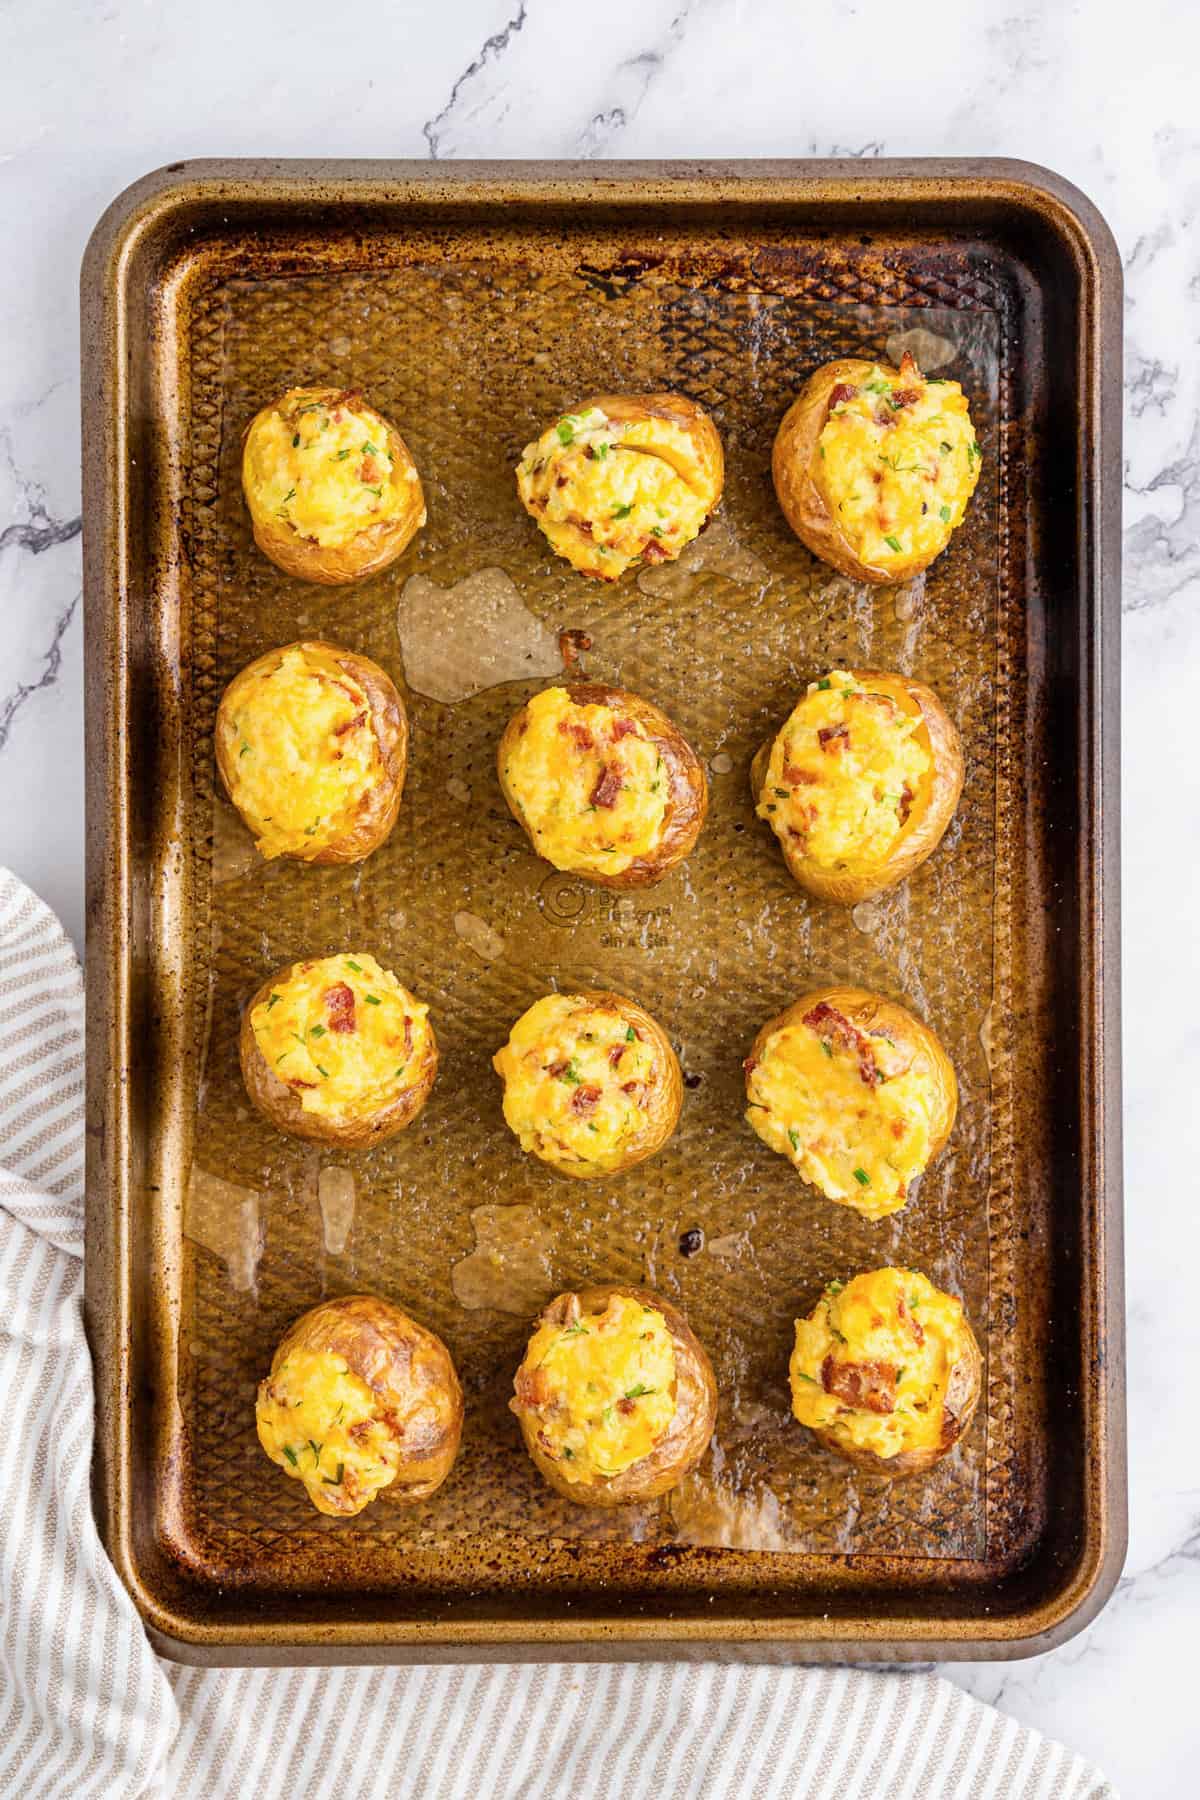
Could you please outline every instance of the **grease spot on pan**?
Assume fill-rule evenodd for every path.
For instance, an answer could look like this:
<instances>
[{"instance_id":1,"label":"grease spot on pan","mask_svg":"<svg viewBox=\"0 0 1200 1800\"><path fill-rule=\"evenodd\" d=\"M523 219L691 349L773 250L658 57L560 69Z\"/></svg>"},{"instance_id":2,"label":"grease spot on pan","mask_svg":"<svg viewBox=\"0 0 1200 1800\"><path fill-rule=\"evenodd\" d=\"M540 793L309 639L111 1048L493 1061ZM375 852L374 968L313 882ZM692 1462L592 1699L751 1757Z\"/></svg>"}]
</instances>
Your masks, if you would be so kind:
<instances>
[{"instance_id":1,"label":"grease spot on pan","mask_svg":"<svg viewBox=\"0 0 1200 1800\"><path fill-rule=\"evenodd\" d=\"M356 1203L356 1184L353 1172L347 1168L331 1165L321 1168L318 1177L317 1192L322 1221L325 1248L330 1255L340 1256L344 1252L353 1223Z\"/></svg>"},{"instance_id":2,"label":"grease spot on pan","mask_svg":"<svg viewBox=\"0 0 1200 1800\"><path fill-rule=\"evenodd\" d=\"M499 684L562 674L562 664L558 636L546 628L525 606L511 577L501 568L484 568L445 589L423 575L413 575L405 585L398 610L397 625L406 682L412 690L446 704L462 701Z\"/></svg>"},{"instance_id":3,"label":"grease spot on pan","mask_svg":"<svg viewBox=\"0 0 1200 1800\"><path fill-rule=\"evenodd\" d=\"M554 1238L533 1207L482 1205L472 1210L471 1219L476 1241L474 1249L451 1268L451 1286L459 1304L467 1310L488 1309L532 1317L552 1296L551 1254Z\"/></svg>"},{"instance_id":4,"label":"grease spot on pan","mask_svg":"<svg viewBox=\"0 0 1200 1800\"><path fill-rule=\"evenodd\" d=\"M184 1199L183 1232L188 1239L210 1251L225 1263L230 1285L237 1292L254 1292L258 1265L264 1244L258 1192L242 1187L197 1166L193 1165Z\"/></svg>"},{"instance_id":5,"label":"grease spot on pan","mask_svg":"<svg viewBox=\"0 0 1200 1800\"><path fill-rule=\"evenodd\" d=\"M759 557L741 546L727 520L718 515L700 536L687 545L676 561L642 569L637 576L637 588L647 595L673 601L687 597L694 578L707 573L725 578L739 585L764 588L771 579L771 571Z\"/></svg>"},{"instance_id":6,"label":"grease spot on pan","mask_svg":"<svg viewBox=\"0 0 1200 1800\"><path fill-rule=\"evenodd\" d=\"M468 911L455 912L453 924L456 934L475 954L485 961L495 961L504 955L505 943L503 936L492 928L484 919Z\"/></svg>"}]
</instances>

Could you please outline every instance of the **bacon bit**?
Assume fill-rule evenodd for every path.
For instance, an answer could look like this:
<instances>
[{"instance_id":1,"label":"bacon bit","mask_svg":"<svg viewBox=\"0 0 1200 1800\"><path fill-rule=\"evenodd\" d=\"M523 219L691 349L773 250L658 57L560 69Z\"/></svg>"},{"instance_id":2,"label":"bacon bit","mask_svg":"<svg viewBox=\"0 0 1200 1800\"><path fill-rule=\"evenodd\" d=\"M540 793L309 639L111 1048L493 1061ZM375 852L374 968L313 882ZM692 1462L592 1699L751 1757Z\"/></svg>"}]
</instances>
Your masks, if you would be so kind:
<instances>
[{"instance_id":1,"label":"bacon bit","mask_svg":"<svg viewBox=\"0 0 1200 1800\"><path fill-rule=\"evenodd\" d=\"M298 1089L314 1089L318 1084L314 1082L309 1082L299 1078L286 1078L285 1084L290 1087Z\"/></svg>"},{"instance_id":2,"label":"bacon bit","mask_svg":"<svg viewBox=\"0 0 1200 1800\"><path fill-rule=\"evenodd\" d=\"M406 1058L411 1054L413 1047L413 1020L406 1014L404 1022L404 1033L403 1044Z\"/></svg>"},{"instance_id":3,"label":"bacon bit","mask_svg":"<svg viewBox=\"0 0 1200 1800\"><path fill-rule=\"evenodd\" d=\"M592 649L593 641L589 634L579 629L568 629L558 633L559 653L565 669L572 670L577 666L580 654Z\"/></svg>"},{"instance_id":4,"label":"bacon bit","mask_svg":"<svg viewBox=\"0 0 1200 1800\"><path fill-rule=\"evenodd\" d=\"M880 408L874 412L874 421L879 427L890 429L895 427L896 423L895 415L890 409Z\"/></svg>"},{"instance_id":5,"label":"bacon bit","mask_svg":"<svg viewBox=\"0 0 1200 1800\"><path fill-rule=\"evenodd\" d=\"M634 1413L636 1409L635 1402L626 1396L622 1396L616 1403L616 1411L624 1416L628 1416Z\"/></svg>"},{"instance_id":6,"label":"bacon bit","mask_svg":"<svg viewBox=\"0 0 1200 1800\"><path fill-rule=\"evenodd\" d=\"M584 449L585 457L589 460L594 460L596 455L594 446L587 444Z\"/></svg>"},{"instance_id":7,"label":"bacon bit","mask_svg":"<svg viewBox=\"0 0 1200 1800\"><path fill-rule=\"evenodd\" d=\"M894 409L902 408L912 404L920 398L920 391L916 389L901 389L894 392L891 397L891 404Z\"/></svg>"},{"instance_id":8,"label":"bacon bit","mask_svg":"<svg viewBox=\"0 0 1200 1800\"><path fill-rule=\"evenodd\" d=\"M372 456L367 455L359 466L359 478L362 483L372 485L378 484L381 480L383 472Z\"/></svg>"},{"instance_id":9,"label":"bacon bit","mask_svg":"<svg viewBox=\"0 0 1200 1800\"><path fill-rule=\"evenodd\" d=\"M559 1079L566 1071L570 1065L567 1060L560 1060L547 1067L547 1072L553 1079Z\"/></svg>"},{"instance_id":10,"label":"bacon bit","mask_svg":"<svg viewBox=\"0 0 1200 1800\"><path fill-rule=\"evenodd\" d=\"M557 729L562 734L571 737L577 746L582 750L590 750L595 748L595 741L589 728L583 725L564 720L559 720Z\"/></svg>"},{"instance_id":11,"label":"bacon bit","mask_svg":"<svg viewBox=\"0 0 1200 1800\"><path fill-rule=\"evenodd\" d=\"M637 733L637 728L635 722L627 718L621 718L614 721L611 730L611 737L613 742L619 742L623 737Z\"/></svg>"},{"instance_id":12,"label":"bacon bit","mask_svg":"<svg viewBox=\"0 0 1200 1800\"><path fill-rule=\"evenodd\" d=\"M622 1084L621 1091L629 1097L637 1107L641 1107L645 1102L647 1090L645 1082L634 1080Z\"/></svg>"},{"instance_id":13,"label":"bacon bit","mask_svg":"<svg viewBox=\"0 0 1200 1800\"><path fill-rule=\"evenodd\" d=\"M845 403L856 396L858 392L857 386L849 383L837 383L831 391L829 399L829 405L831 409L839 404Z\"/></svg>"},{"instance_id":14,"label":"bacon bit","mask_svg":"<svg viewBox=\"0 0 1200 1800\"><path fill-rule=\"evenodd\" d=\"M343 389L333 404L355 408L361 403L363 398L362 391L358 389Z\"/></svg>"},{"instance_id":15,"label":"bacon bit","mask_svg":"<svg viewBox=\"0 0 1200 1800\"><path fill-rule=\"evenodd\" d=\"M828 753L839 753L849 746L849 727L842 721L838 725L819 729L817 734L822 750Z\"/></svg>"},{"instance_id":16,"label":"bacon bit","mask_svg":"<svg viewBox=\"0 0 1200 1800\"><path fill-rule=\"evenodd\" d=\"M796 765L786 764L782 772L782 778L789 786L814 785L819 783L821 779L819 774L802 768Z\"/></svg>"},{"instance_id":17,"label":"bacon bit","mask_svg":"<svg viewBox=\"0 0 1200 1800\"><path fill-rule=\"evenodd\" d=\"M825 1391L844 1401L851 1407L885 1415L894 1411L897 1376L895 1366L881 1361L869 1361L861 1363L837 1361L831 1352L822 1363L822 1384Z\"/></svg>"},{"instance_id":18,"label":"bacon bit","mask_svg":"<svg viewBox=\"0 0 1200 1800\"><path fill-rule=\"evenodd\" d=\"M590 541L593 537L593 527L590 521L583 519L573 519L571 522L575 525L581 535Z\"/></svg>"},{"instance_id":19,"label":"bacon bit","mask_svg":"<svg viewBox=\"0 0 1200 1800\"><path fill-rule=\"evenodd\" d=\"M913 801L915 796L906 781L902 789L898 806L898 816L901 824L907 823L910 814Z\"/></svg>"},{"instance_id":20,"label":"bacon bit","mask_svg":"<svg viewBox=\"0 0 1200 1800\"><path fill-rule=\"evenodd\" d=\"M872 478L876 485L882 485L883 477L882 471L877 470L873 471Z\"/></svg>"},{"instance_id":21,"label":"bacon bit","mask_svg":"<svg viewBox=\"0 0 1200 1800\"><path fill-rule=\"evenodd\" d=\"M536 1435L540 1447L550 1460L557 1460L557 1455L553 1448L549 1435L544 1429L539 1429Z\"/></svg>"},{"instance_id":22,"label":"bacon bit","mask_svg":"<svg viewBox=\"0 0 1200 1800\"><path fill-rule=\"evenodd\" d=\"M561 473L556 477L555 484L556 488L560 488L567 486L567 476Z\"/></svg>"},{"instance_id":23,"label":"bacon bit","mask_svg":"<svg viewBox=\"0 0 1200 1800\"><path fill-rule=\"evenodd\" d=\"M601 1096L601 1088L591 1084L582 1084L575 1087L572 1093L570 1105L573 1112L581 1116L591 1111L598 1102Z\"/></svg>"},{"instance_id":24,"label":"bacon bit","mask_svg":"<svg viewBox=\"0 0 1200 1800\"><path fill-rule=\"evenodd\" d=\"M370 1435L372 1427L372 1422L368 1419L359 1421L348 1427L347 1434L350 1439L357 1444L363 1443Z\"/></svg>"},{"instance_id":25,"label":"bacon bit","mask_svg":"<svg viewBox=\"0 0 1200 1800\"><path fill-rule=\"evenodd\" d=\"M845 1052L857 1055L860 1077L867 1086L873 1088L878 1085L880 1078L872 1044L867 1036L827 1002L821 1001L802 1020L823 1041Z\"/></svg>"},{"instance_id":26,"label":"bacon bit","mask_svg":"<svg viewBox=\"0 0 1200 1800\"><path fill-rule=\"evenodd\" d=\"M614 1045L608 1052L607 1059L610 1065L614 1068L618 1066L625 1049L625 1045Z\"/></svg>"},{"instance_id":27,"label":"bacon bit","mask_svg":"<svg viewBox=\"0 0 1200 1800\"><path fill-rule=\"evenodd\" d=\"M326 990L323 997L330 1030L338 1035L355 1031L355 995L347 983L337 983Z\"/></svg>"},{"instance_id":28,"label":"bacon bit","mask_svg":"<svg viewBox=\"0 0 1200 1800\"><path fill-rule=\"evenodd\" d=\"M902 380L922 382L923 378L918 365L911 351L905 350L902 354L899 370Z\"/></svg>"},{"instance_id":29,"label":"bacon bit","mask_svg":"<svg viewBox=\"0 0 1200 1800\"><path fill-rule=\"evenodd\" d=\"M890 1129L893 1136L898 1140L903 1138L905 1131L905 1126L903 1120L899 1119L894 1119L891 1123Z\"/></svg>"},{"instance_id":30,"label":"bacon bit","mask_svg":"<svg viewBox=\"0 0 1200 1800\"><path fill-rule=\"evenodd\" d=\"M747 1056L743 1061L743 1069L746 1076L750 1076L758 1066L758 1060L752 1056Z\"/></svg>"},{"instance_id":31,"label":"bacon bit","mask_svg":"<svg viewBox=\"0 0 1200 1800\"><path fill-rule=\"evenodd\" d=\"M338 737L352 730L356 729L365 723L367 716L366 711L361 711L349 720L334 728L333 736Z\"/></svg>"},{"instance_id":32,"label":"bacon bit","mask_svg":"<svg viewBox=\"0 0 1200 1800\"><path fill-rule=\"evenodd\" d=\"M902 1324L908 1328L916 1343L921 1346L925 1340L925 1336L922 1325L913 1315L908 1308L903 1290L898 1297L898 1316Z\"/></svg>"},{"instance_id":33,"label":"bacon bit","mask_svg":"<svg viewBox=\"0 0 1200 1800\"><path fill-rule=\"evenodd\" d=\"M645 561L654 564L663 562L669 559L669 553L657 539L650 538L643 547L642 555Z\"/></svg>"},{"instance_id":34,"label":"bacon bit","mask_svg":"<svg viewBox=\"0 0 1200 1800\"><path fill-rule=\"evenodd\" d=\"M517 1372L514 1382L514 1389L517 1400L526 1406L538 1406L550 1399L551 1393L545 1372L542 1368L530 1370L522 1366Z\"/></svg>"},{"instance_id":35,"label":"bacon bit","mask_svg":"<svg viewBox=\"0 0 1200 1800\"><path fill-rule=\"evenodd\" d=\"M610 809L614 807L623 787L622 770L616 765L606 764L597 778L589 797L591 804L597 808Z\"/></svg>"}]
</instances>

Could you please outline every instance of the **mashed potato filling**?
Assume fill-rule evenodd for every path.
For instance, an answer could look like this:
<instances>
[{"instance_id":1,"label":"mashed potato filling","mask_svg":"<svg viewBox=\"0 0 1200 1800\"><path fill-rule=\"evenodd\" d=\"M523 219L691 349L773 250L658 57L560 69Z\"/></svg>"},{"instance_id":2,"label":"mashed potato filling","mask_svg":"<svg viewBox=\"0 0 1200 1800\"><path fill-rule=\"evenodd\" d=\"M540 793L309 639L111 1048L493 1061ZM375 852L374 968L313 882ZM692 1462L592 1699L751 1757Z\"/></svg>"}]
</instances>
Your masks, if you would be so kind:
<instances>
[{"instance_id":1,"label":"mashed potato filling","mask_svg":"<svg viewBox=\"0 0 1200 1800\"><path fill-rule=\"evenodd\" d=\"M832 391L829 414L819 437L811 474L834 519L860 560L880 569L938 555L962 520L979 476L981 455L965 398L957 381L924 378L909 354L904 355L898 375L875 365L862 383L839 383Z\"/></svg>"},{"instance_id":2,"label":"mashed potato filling","mask_svg":"<svg viewBox=\"0 0 1200 1800\"><path fill-rule=\"evenodd\" d=\"M568 1482L615 1476L647 1456L667 1432L676 1410L676 1369L673 1337L662 1314L620 1294L611 1296L602 1313L580 1314L564 1327L543 1324L533 1336L515 1382L517 1404L539 1414L538 1444L546 1455L558 1463Z\"/></svg>"},{"instance_id":3,"label":"mashed potato filling","mask_svg":"<svg viewBox=\"0 0 1200 1800\"><path fill-rule=\"evenodd\" d=\"M621 873L637 858L652 853L662 836L669 804L670 775L658 747L632 718L605 706L575 704L566 688L552 687L532 697L525 710L524 730L508 753L502 773L541 854L558 869Z\"/></svg>"},{"instance_id":4,"label":"mashed potato filling","mask_svg":"<svg viewBox=\"0 0 1200 1800\"><path fill-rule=\"evenodd\" d=\"M942 1437L944 1403L952 1368L957 1361L964 1327L962 1302L936 1288L922 1275L896 1267L858 1275L848 1283L831 1282L809 1318L796 1321L790 1376L794 1417L804 1426L828 1430L842 1443L886 1457L936 1445Z\"/></svg>"},{"instance_id":5,"label":"mashed potato filling","mask_svg":"<svg viewBox=\"0 0 1200 1800\"><path fill-rule=\"evenodd\" d=\"M219 721L231 775L231 795L264 857L270 859L285 854L310 860L339 834L365 794L382 776L382 761L365 691L331 654L310 646L290 645L269 666L257 661L235 678L223 701Z\"/></svg>"},{"instance_id":6,"label":"mashed potato filling","mask_svg":"<svg viewBox=\"0 0 1200 1800\"><path fill-rule=\"evenodd\" d=\"M254 418L243 451L243 478L248 501L259 516L277 519L324 548L343 548L366 529L402 515L411 504L411 484L418 479L413 464L395 459L386 423L353 392L334 394L323 390L295 389Z\"/></svg>"},{"instance_id":7,"label":"mashed potato filling","mask_svg":"<svg viewBox=\"0 0 1200 1800\"><path fill-rule=\"evenodd\" d=\"M370 954L355 952L302 963L251 1012L254 1040L273 1074L296 1093L304 1110L319 1117L341 1118L381 1110L414 1082L429 1041L428 1007L414 999Z\"/></svg>"},{"instance_id":8,"label":"mashed potato filling","mask_svg":"<svg viewBox=\"0 0 1200 1800\"><path fill-rule=\"evenodd\" d=\"M673 560L698 534L713 506L711 479L698 458L691 434L677 423L653 417L618 423L596 407L565 415L525 449L516 474L519 496L553 547L583 573L614 580L634 563Z\"/></svg>"},{"instance_id":9,"label":"mashed potato filling","mask_svg":"<svg viewBox=\"0 0 1200 1800\"><path fill-rule=\"evenodd\" d=\"M620 1013L577 996L552 993L535 1002L513 1026L508 1043L492 1060L504 1083L503 1111L507 1122L525 1150L555 1163L570 1159L600 1170L619 1167L629 1139L646 1127L650 1086L657 1073L654 1049Z\"/></svg>"},{"instance_id":10,"label":"mashed potato filling","mask_svg":"<svg viewBox=\"0 0 1200 1800\"><path fill-rule=\"evenodd\" d=\"M304 1485L314 1505L324 1514L355 1514L396 1478L404 1447L379 1414L377 1400L368 1385L350 1370L344 1358L331 1352L296 1349L260 1384L255 1411L259 1441L270 1459Z\"/></svg>"},{"instance_id":11,"label":"mashed potato filling","mask_svg":"<svg viewBox=\"0 0 1200 1800\"><path fill-rule=\"evenodd\" d=\"M888 695L874 692L845 670L837 670L809 686L774 742L756 810L784 843L791 839L811 861L827 869L852 869L859 865L876 866L887 857L906 828L933 762L930 752L918 737L923 723L920 714L907 712Z\"/></svg>"},{"instance_id":12,"label":"mashed potato filling","mask_svg":"<svg viewBox=\"0 0 1200 1800\"><path fill-rule=\"evenodd\" d=\"M818 1002L799 1024L790 1024L772 1034L758 1058L747 1058L747 1121L764 1142L790 1160L802 1176L832 1200L845 1204L873 1220L903 1208L911 1181L921 1174L931 1154L938 1095L935 1079L923 1063L883 1034L867 1035L826 1002Z\"/></svg>"}]
</instances>

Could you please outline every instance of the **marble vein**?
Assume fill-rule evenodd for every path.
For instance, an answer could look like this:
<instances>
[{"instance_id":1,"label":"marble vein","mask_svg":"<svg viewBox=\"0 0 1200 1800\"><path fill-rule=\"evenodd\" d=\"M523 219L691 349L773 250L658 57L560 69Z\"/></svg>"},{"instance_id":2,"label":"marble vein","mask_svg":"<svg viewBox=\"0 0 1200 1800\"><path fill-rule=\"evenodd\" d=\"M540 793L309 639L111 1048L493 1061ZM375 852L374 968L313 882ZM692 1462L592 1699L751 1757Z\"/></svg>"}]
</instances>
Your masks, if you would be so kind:
<instances>
[{"instance_id":1,"label":"marble vein","mask_svg":"<svg viewBox=\"0 0 1200 1800\"><path fill-rule=\"evenodd\" d=\"M49 646L41 656L42 672L33 682L18 682L0 702L0 750L4 749L8 742L14 721L21 710L33 696L56 685L61 671L63 656L63 642L79 608L81 593L77 592L56 620Z\"/></svg>"},{"instance_id":2,"label":"marble vein","mask_svg":"<svg viewBox=\"0 0 1200 1800\"><path fill-rule=\"evenodd\" d=\"M456 108L463 90L479 74L502 57L512 38L522 30L526 22L527 12L525 0L520 0L517 12L500 30L487 37L481 49L454 82L448 99L439 113L424 124L422 128L430 159L438 159L446 127Z\"/></svg>"}]
</instances>

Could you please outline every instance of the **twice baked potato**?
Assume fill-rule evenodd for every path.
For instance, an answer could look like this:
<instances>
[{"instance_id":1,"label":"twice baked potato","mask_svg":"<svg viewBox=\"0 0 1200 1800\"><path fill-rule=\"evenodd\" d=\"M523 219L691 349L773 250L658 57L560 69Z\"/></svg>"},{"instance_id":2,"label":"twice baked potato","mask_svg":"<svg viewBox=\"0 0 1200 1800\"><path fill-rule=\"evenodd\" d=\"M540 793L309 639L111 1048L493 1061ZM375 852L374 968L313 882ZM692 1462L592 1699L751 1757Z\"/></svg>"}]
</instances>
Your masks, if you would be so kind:
<instances>
[{"instance_id":1,"label":"twice baked potato","mask_svg":"<svg viewBox=\"0 0 1200 1800\"><path fill-rule=\"evenodd\" d=\"M290 1136L352 1148L368 1148L409 1126L424 1106L436 1074L439 1052L426 1005L415 999L371 954L356 952L297 962L263 983L244 1010L239 1040L241 1067L249 1099L272 1124Z\"/></svg>"},{"instance_id":2,"label":"twice baked potato","mask_svg":"<svg viewBox=\"0 0 1200 1800\"><path fill-rule=\"evenodd\" d=\"M673 1134L681 1112L683 1087L678 1059L661 1025L636 1002L600 989L548 994L534 1003L513 1026L508 1042L493 1058L493 1066L504 1082L503 1109L506 1121L524 1149L563 1173L583 1179L614 1175L656 1154Z\"/></svg>"},{"instance_id":3,"label":"twice baked potato","mask_svg":"<svg viewBox=\"0 0 1200 1800\"><path fill-rule=\"evenodd\" d=\"M797 1322L789 1372L794 1416L828 1447L866 1471L897 1479L926 1471L953 1447L969 1426L981 1394L983 1357L959 1299L942 1292L917 1272L889 1267L828 1284L812 1314Z\"/></svg>"},{"instance_id":4,"label":"twice baked potato","mask_svg":"<svg viewBox=\"0 0 1200 1800\"><path fill-rule=\"evenodd\" d=\"M784 416L773 446L772 471L778 501L792 530L814 554L850 578L878 584L902 582L928 566L945 548L964 515L979 476L981 455L965 397L957 381L923 377L914 359L906 352L898 368L857 358L840 359L817 368Z\"/></svg>"},{"instance_id":5,"label":"twice baked potato","mask_svg":"<svg viewBox=\"0 0 1200 1800\"><path fill-rule=\"evenodd\" d=\"M599 1285L560 1295L542 1312L515 1378L512 1406L531 1458L548 1484L568 1499L590 1506L612 1506L649 1501L673 1488L699 1463L709 1444L716 1419L717 1391L710 1360L680 1313L655 1293L634 1287Z\"/></svg>"},{"instance_id":6,"label":"twice baked potato","mask_svg":"<svg viewBox=\"0 0 1200 1800\"><path fill-rule=\"evenodd\" d=\"M704 410L686 397L668 392L642 395L599 395L561 417L524 450L516 473L519 497L554 549L582 574L612 582L632 566L674 560L703 528L720 500L724 477L723 451L717 430Z\"/></svg>"},{"instance_id":7,"label":"twice baked potato","mask_svg":"<svg viewBox=\"0 0 1200 1800\"><path fill-rule=\"evenodd\" d=\"M347 1517L357 1514L381 1493L404 1504L424 1500L444 1481L456 1457L463 1423L463 1397L453 1361L442 1340L385 1299L356 1294L323 1302L297 1319L282 1338L257 1394L255 1423L265 1453L291 1477L302 1482L315 1508L325 1515Z\"/></svg>"},{"instance_id":8,"label":"twice baked potato","mask_svg":"<svg viewBox=\"0 0 1200 1800\"><path fill-rule=\"evenodd\" d=\"M935 693L923 683L902 675L872 670L835 670L810 685L775 738L762 746L751 765L751 785L758 813L776 833L789 871L800 886L822 898L851 905L902 882L934 851L952 818L961 793L964 768L959 734Z\"/></svg>"},{"instance_id":9,"label":"twice baked potato","mask_svg":"<svg viewBox=\"0 0 1200 1800\"><path fill-rule=\"evenodd\" d=\"M904 1208L911 1186L947 1141L957 1112L957 1084L953 1068L934 1032L897 1002L856 987L833 985L804 994L760 1030L745 1063L748 1123L765 1144L787 1158L802 1177L828 1198L875 1220Z\"/></svg>"},{"instance_id":10,"label":"twice baked potato","mask_svg":"<svg viewBox=\"0 0 1200 1800\"><path fill-rule=\"evenodd\" d=\"M569 688L553 687L533 696L508 722L497 749L497 772L504 797L537 853L557 868L611 888L643 887L658 882L693 849L707 812L708 792L704 766L673 723L653 704L622 689L602 684L580 683Z\"/></svg>"},{"instance_id":11,"label":"twice baked potato","mask_svg":"<svg viewBox=\"0 0 1200 1800\"><path fill-rule=\"evenodd\" d=\"M256 543L286 573L323 585L342 585L383 570L400 556L427 517L422 487L412 455L393 425L366 403L359 391L317 386L292 388L261 410L249 423L243 441L242 482Z\"/></svg>"},{"instance_id":12,"label":"twice baked potato","mask_svg":"<svg viewBox=\"0 0 1200 1800\"><path fill-rule=\"evenodd\" d=\"M369 658L320 640L301 640L260 656L244 668L227 687L218 708L215 733L216 762L225 790L266 860L284 856L321 864L361 861L389 836L399 811L407 764L408 728L405 707L389 675Z\"/></svg>"}]
</instances>

